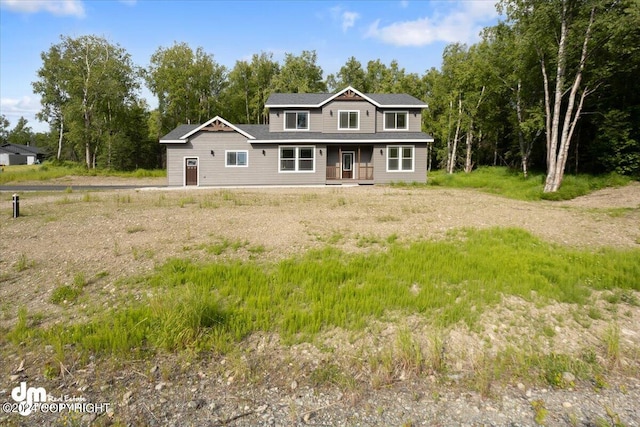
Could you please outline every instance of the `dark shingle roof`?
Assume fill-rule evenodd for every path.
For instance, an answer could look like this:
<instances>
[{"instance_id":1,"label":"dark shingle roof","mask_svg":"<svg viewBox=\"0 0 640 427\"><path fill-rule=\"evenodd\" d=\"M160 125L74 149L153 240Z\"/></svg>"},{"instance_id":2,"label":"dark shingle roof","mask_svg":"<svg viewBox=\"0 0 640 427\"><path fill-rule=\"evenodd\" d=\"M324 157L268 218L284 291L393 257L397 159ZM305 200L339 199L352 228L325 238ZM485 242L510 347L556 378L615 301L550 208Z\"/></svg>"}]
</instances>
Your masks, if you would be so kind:
<instances>
[{"instance_id":1,"label":"dark shingle roof","mask_svg":"<svg viewBox=\"0 0 640 427\"><path fill-rule=\"evenodd\" d=\"M326 141L330 143L337 140L344 141L370 141L374 140L383 142L388 141L419 140L429 140L434 138L430 135L422 132L389 132L367 133L333 133L309 132L269 132L269 125L245 124L239 124L235 126L250 135L259 141L272 141L275 143L287 141L305 142L306 141ZM169 141L179 141L181 137L200 126L197 124L181 125L160 139L160 142Z\"/></svg>"},{"instance_id":2,"label":"dark shingle roof","mask_svg":"<svg viewBox=\"0 0 640 427\"><path fill-rule=\"evenodd\" d=\"M197 128L201 124L184 124L180 125L170 132L164 136L160 138L160 141L172 141L179 140L183 136L189 132Z\"/></svg>"},{"instance_id":3,"label":"dark shingle roof","mask_svg":"<svg viewBox=\"0 0 640 427\"><path fill-rule=\"evenodd\" d=\"M289 106L304 106L309 107L313 106L318 107L322 105L337 93L272 93L264 104L268 107ZM383 107L387 106L392 107L398 107L396 106L423 108L427 106L424 102L408 94L382 94L378 93L374 94L364 93L363 95ZM344 92L345 90L338 92L338 94Z\"/></svg>"},{"instance_id":4,"label":"dark shingle roof","mask_svg":"<svg viewBox=\"0 0 640 427\"><path fill-rule=\"evenodd\" d=\"M38 147L23 145L19 144L7 143L0 145L0 151L11 154L28 155L43 155L47 153Z\"/></svg>"},{"instance_id":5,"label":"dark shingle roof","mask_svg":"<svg viewBox=\"0 0 640 427\"><path fill-rule=\"evenodd\" d=\"M257 140L262 141L272 141L276 143L283 141L294 141L298 142L311 141L337 141L335 140L348 141L377 140L382 142L386 141L421 140L428 140L434 137L422 132L389 132L367 133L330 133L332 134L317 132L269 132L269 125L248 125L244 124L236 126L251 135Z\"/></svg>"}]
</instances>

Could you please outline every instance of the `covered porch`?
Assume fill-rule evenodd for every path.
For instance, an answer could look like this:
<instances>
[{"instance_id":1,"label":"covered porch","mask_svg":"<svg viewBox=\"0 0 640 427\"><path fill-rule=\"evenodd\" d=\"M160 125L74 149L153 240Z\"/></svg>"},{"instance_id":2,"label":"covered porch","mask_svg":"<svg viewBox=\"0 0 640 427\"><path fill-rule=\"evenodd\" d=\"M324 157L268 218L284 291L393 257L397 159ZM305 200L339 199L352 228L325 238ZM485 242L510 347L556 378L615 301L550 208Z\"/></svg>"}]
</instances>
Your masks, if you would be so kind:
<instances>
[{"instance_id":1,"label":"covered porch","mask_svg":"<svg viewBox=\"0 0 640 427\"><path fill-rule=\"evenodd\" d=\"M360 184L373 184L374 180L373 153L373 145L329 145L327 148L327 163L326 176L327 184L357 183Z\"/></svg>"}]
</instances>

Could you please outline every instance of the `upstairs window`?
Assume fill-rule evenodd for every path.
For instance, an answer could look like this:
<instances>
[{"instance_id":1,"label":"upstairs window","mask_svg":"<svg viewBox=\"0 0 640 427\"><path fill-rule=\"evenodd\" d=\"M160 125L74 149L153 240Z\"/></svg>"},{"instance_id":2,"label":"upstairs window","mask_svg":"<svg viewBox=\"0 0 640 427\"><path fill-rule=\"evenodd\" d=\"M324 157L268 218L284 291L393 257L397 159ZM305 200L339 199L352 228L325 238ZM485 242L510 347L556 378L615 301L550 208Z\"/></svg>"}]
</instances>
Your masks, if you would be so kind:
<instances>
[{"instance_id":1,"label":"upstairs window","mask_svg":"<svg viewBox=\"0 0 640 427\"><path fill-rule=\"evenodd\" d=\"M384 130L408 130L408 112L385 112L384 125Z\"/></svg>"},{"instance_id":2,"label":"upstairs window","mask_svg":"<svg viewBox=\"0 0 640 427\"><path fill-rule=\"evenodd\" d=\"M309 111L290 111L285 113L284 130L309 130Z\"/></svg>"},{"instance_id":3,"label":"upstairs window","mask_svg":"<svg viewBox=\"0 0 640 427\"><path fill-rule=\"evenodd\" d=\"M339 117L338 130L359 130L359 111L339 111Z\"/></svg>"}]
</instances>

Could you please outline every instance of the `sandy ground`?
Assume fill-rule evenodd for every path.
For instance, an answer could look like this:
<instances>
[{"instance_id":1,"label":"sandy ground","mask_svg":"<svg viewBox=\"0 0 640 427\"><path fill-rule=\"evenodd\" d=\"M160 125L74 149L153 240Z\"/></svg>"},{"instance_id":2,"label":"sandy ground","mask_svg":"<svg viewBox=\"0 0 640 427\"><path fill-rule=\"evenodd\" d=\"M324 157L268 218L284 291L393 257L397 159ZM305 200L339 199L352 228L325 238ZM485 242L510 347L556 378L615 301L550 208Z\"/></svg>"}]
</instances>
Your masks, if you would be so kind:
<instances>
[{"instance_id":1,"label":"sandy ground","mask_svg":"<svg viewBox=\"0 0 640 427\"><path fill-rule=\"evenodd\" d=\"M406 189L381 186L304 188L158 189L81 192L26 192L21 194L21 218L11 219L11 194L0 191L0 326L8 328L15 324L18 307L25 306L29 313L39 313L43 324L69 318L65 308L50 302L52 290L81 276L88 282L87 289L111 289L118 279L145 274L169 258L175 257L208 260L251 257L267 261L285 258L329 243L350 252L375 249L375 242L395 234L401 242L442 238L448 231L462 227L520 227L548 242L596 250L603 247L640 248L640 182L625 187L602 190L567 202L533 202L517 201L474 191L436 188ZM459 351L482 353L482 344L487 336L500 335L505 312L522 314L522 319L552 317L554 310L564 310L558 305L542 309L509 299L500 310L486 315L479 331L450 331L450 344ZM640 313L634 308L622 326L623 335L633 347L640 345ZM577 335L558 329L558 345L575 346L601 335L606 325L603 321L591 334ZM65 178L63 185L124 184L124 179ZM238 249L215 255L204 248L224 241L239 242ZM510 334L527 335L530 324L509 324ZM146 179L141 185L161 184L162 180ZM469 336L475 337L474 345L470 345ZM313 357L324 357L310 351Z\"/></svg>"},{"instance_id":2,"label":"sandy ground","mask_svg":"<svg viewBox=\"0 0 640 427\"><path fill-rule=\"evenodd\" d=\"M384 239L395 233L401 242L441 237L449 230L464 227L520 227L547 241L565 245L590 248L607 247L629 248L640 247L640 183L633 183L625 187L602 190L567 202L533 202L517 201L473 191L446 189L403 189L378 186L301 188L131 190L84 192L32 193L26 192L21 195L21 218L11 219L11 194L0 192L0 276L3 282L0 288L0 299L12 303L3 309L2 323L11 322L16 306L26 305L29 311L55 312L57 307L47 302L52 289L61 284L70 283L79 273L88 280L108 273L108 280L145 273L168 258L185 256L198 259L216 259L215 255L196 249L223 241L242 242L244 248L263 247L260 257L271 259L285 258L309 249L321 247L329 241L347 251L363 250L362 239ZM73 185L88 185L105 182L104 178L81 177L65 181ZM250 256L249 251L234 251L233 256ZM151 185L162 180L146 179L143 185ZM125 183L123 179L111 178L108 183ZM221 257L231 256L227 251Z\"/></svg>"}]
</instances>

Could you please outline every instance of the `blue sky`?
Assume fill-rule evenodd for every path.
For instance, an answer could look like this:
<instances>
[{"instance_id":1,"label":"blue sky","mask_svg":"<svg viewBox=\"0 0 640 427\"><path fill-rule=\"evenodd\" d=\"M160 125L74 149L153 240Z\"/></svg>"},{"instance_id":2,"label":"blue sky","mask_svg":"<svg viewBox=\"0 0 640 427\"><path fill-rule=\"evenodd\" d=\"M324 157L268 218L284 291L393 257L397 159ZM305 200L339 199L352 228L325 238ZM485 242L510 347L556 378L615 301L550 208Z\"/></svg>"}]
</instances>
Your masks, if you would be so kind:
<instances>
[{"instance_id":1,"label":"blue sky","mask_svg":"<svg viewBox=\"0 0 640 427\"><path fill-rule=\"evenodd\" d=\"M354 56L366 67L367 61L379 59L387 65L394 59L408 72L423 73L431 67L439 68L444 47L452 42L475 43L482 27L496 24L498 17L493 0L385 1L235 1L193 0L173 1L147 0L0 0L0 113L9 119L13 128L20 116L25 116L34 131L46 131L49 125L36 121L35 114L40 108L38 96L33 94L31 84L37 77L37 71L42 65L40 54L60 41L60 35L74 37L89 34L101 36L127 49L136 65L147 67L151 55L160 47L169 47L175 42L185 42L193 48L202 47L220 64L232 69L237 60L249 59L253 54L263 51L273 53L275 60L281 61L286 53L300 54L304 50L315 50L325 75L336 73L349 57ZM141 94L152 107L158 104L147 89L142 89Z\"/></svg>"}]
</instances>

